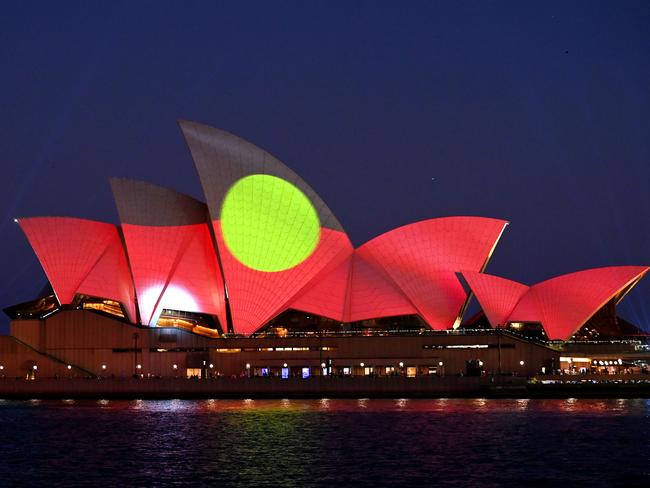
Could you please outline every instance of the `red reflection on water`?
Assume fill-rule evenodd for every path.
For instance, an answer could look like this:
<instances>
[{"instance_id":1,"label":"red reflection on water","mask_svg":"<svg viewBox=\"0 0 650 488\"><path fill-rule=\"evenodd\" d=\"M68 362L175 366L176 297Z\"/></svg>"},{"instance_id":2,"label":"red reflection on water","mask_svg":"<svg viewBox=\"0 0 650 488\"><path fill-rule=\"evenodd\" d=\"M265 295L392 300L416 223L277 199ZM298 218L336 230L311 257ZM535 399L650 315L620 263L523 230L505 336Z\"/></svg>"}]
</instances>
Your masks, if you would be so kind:
<instances>
[{"instance_id":1,"label":"red reflection on water","mask_svg":"<svg viewBox=\"0 0 650 488\"><path fill-rule=\"evenodd\" d=\"M490 399L483 398L471 399L446 398L430 399L372 399L368 398L354 399L324 399L260 399L158 400L72 400L49 401L31 400L27 402L32 407L57 408L99 408L103 410L145 412L212 413L229 412L287 412L291 413L310 412L416 412L493 414L511 413L542 412L578 415L598 415L627 414L638 412L650 413L650 400L640 399Z\"/></svg>"}]
</instances>

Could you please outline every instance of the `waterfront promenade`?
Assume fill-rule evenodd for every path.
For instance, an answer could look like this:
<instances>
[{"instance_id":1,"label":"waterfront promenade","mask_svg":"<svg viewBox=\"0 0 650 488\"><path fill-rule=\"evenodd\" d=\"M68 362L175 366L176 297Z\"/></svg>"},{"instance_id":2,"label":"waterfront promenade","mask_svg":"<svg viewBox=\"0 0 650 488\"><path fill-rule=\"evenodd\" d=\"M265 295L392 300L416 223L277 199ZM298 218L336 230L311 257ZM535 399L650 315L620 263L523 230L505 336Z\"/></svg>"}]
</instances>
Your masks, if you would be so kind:
<instances>
[{"instance_id":1,"label":"waterfront promenade","mask_svg":"<svg viewBox=\"0 0 650 488\"><path fill-rule=\"evenodd\" d=\"M561 376L546 376L532 379L514 376L492 377L425 376L413 378L401 377L345 377L277 378L220 378L206 379L160 378L143 379L133 378L48 378L31 380L0 378L0 398L278 398L358 398L477 397L533 398L538 397L637 397L650 398L650 375L566 375Z\"/></svg>"}]
</instances>

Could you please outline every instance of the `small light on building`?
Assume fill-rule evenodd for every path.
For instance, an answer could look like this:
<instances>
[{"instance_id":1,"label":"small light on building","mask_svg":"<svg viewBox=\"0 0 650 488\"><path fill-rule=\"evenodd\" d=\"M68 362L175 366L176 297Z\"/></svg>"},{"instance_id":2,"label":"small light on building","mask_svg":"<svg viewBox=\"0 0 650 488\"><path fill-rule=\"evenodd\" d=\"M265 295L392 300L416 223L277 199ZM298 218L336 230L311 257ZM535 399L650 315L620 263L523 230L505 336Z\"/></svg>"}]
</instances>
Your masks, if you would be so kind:
<instances>
[{"instance_id":1,"label":"small light on building","mask_svg":"<svg viewBox=\"0 0 650 488\"><path fill-rule=\"evenodd\" d=\"M480 360L478 362L479 367L482 367L484 363L482 362L484 361Z\"/></svg>"},{"instance_id":2,"label":"small light on building","mask_svg":"<svg viewBox=\"0 0 650 488\"><path fill-rule=\"evenodd\" d=\"M246 363L245 367L246 367L247 370L251 368L251 364L250 363Z\"/></svg>"},{"instance_id":3,"label":"small light on building","mask_svg":"<svg viewBox=\"0 0 650 488\"><path fill-rule=\"evenodd\" d=\"M4 366L2 365L0 365L0 370L4 370Z\"/></svg>"},{"instance_id":4,"label":"small light on building","mask_svg":"<svg viewBox=\"0 0 650 488\"><path fill-rule=\"evenodd\" d=\"M104 370L108 367L104 364L102 364L101 368Z\"/></svg>"},{"instance_id":5,"label":"small light on building","mask_svg":"<svg viewBox=\"0 0 650 488\"><path fill-rule=\"evenodd\" d=\"M443 361L441 361L437 364L442 367L444 365Z\"/></svg>"},{"instance_id":6,"label":"small light on building","mask_svg":"<svg viewBox=\"0 0 650 488\"><path fill-rule=\"evenodd\" d=\"M622 360L620 357L617 362L618 362L619 365L622 365Z\"/></svg>"},{"instance_id":7,"label":"small light on building","mask_svg":"<svg viewBox=\"0 0 650 488\"><path fill-rule=\"evenodd\" d=\"M139 370L142 369L142 365L141 364L137 364L136 368Z\"/></svg>"},{"instance_id":8,"label":"small light on building","mask_svg":"<svg viewBox=\"0 0 650 488\"><path fill-rule=\"evenodd\" d=\"M525 363L524 360L522 360L518 363L522 366L524 366Z\"/></svg>"},{"instance_id":9,"label":"small light on building","mask_svg":"<svg viewBox=\"0 0 650 488\"><path fill-rule=\"evenodd\" d=\"M288 366L287 363L284 363L283 366L285 368L289 367Z\"/></svg>"},{"instance_id":10,"label":"small light on building","mask_svg":"<svg viewBox=\"0 0 650 488\"><path fill-rule=\"evenodd\" d=\"M33 365L33 370L37 370L38 369L37 365Z\"/></svg>"},{"instance_id":11,"label":"small light on building","mask_svg":"<svg viewBox=\"0 0 650 488\"><path fill-rule=\"evenodd\" d=\"M325 362L322 362L321 364L321 368L323 368L323 370L326 366Z\"/></svg>"},{"instance_id":12,"label":"small light on building","mask_svg":"<svg viewBox=\"0 0 650 488\"><path fill-rule=\"evenodd\" d=\"M209 365L210 370L211 369L215 366L211 363Z\"/></svg>"},{"instance_id":13,"label":"small light on building","mask_svg":"<svg viewBox=\"0 0 650 488\"><path fill-rule=\"evenodd\" d=\"M71 370L72 366L71 365L67 365L67 369L70 370Z\"/></svg>"},{"instance_id":14,"label":"small light on building","mask_svg":"<svg viewBox=\"0 0 650 488\"><path fill-rule=\"evenodd\" d=\"M363 368L365 365L364 361L363 363L362 361L360 364L360 368L361 366Z\"/></svg>"},{"instance_id":15,"label":"small light on building","mask_svg":"<svg viewBox=\"0 0 650 488\"><path fill-rule=\"evenodd\" d=\"M14 223L18 223L18 219L16 218L13 219Z\"/></svg>"},{"instance_id":16,"label":"small light on building","mask_svg":"<svg viewBox=\"0 0 650 488\"><path fill-rule=\"evenodd\" d=\"M399 362L399 367L402 368L404 367L404 363L403 362Z\"/></svg>"},{"instance_id":17,"label":"small light on building","mask_svg":"<svg viewBox=\"0 0 650 488\"><path fill-rule=\"evenodd\" d=\"M177 364L173 364L173 368L174 370L178 369L178 368Z\"/></svg>"}]
</instances>

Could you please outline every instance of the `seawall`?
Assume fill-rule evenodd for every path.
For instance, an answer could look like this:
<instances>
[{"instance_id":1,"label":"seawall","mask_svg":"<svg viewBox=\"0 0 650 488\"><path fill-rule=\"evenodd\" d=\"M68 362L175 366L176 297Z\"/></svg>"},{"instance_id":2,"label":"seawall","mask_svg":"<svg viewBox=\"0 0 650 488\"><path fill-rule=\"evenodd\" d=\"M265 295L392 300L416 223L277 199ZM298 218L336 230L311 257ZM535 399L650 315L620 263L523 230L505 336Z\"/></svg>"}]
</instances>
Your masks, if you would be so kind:
<instances>
[{"instance_id":1,"label":"seawall","mask_svg":"<svg viewBox=\"0 0 650 488\"><path fill-rule=\"evenodd\" d=\"M413 398L466 397L489 398L505 397L509 398L628 397L650 398L650 378L646 375L634 376L628 375L624 377L546 377L543 381L531 382L525 377L418 377L414 378L398 377L314 377L305 379L297 378L220 378L208 379L160 378L151 379L119 378L88 379L84 378L52 378L31 380L0 378L0 398L44 399L48 398L103 399L241 398Z\"/></svg>"}]
</instances>

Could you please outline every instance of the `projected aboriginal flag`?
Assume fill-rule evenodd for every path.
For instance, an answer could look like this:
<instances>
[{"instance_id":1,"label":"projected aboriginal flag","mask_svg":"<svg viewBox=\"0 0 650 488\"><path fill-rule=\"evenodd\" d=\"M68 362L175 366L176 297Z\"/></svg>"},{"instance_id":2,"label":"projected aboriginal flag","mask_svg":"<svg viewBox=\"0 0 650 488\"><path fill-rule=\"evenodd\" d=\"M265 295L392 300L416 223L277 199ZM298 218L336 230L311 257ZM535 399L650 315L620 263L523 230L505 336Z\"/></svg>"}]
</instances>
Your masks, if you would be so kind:
<instances>
[{"instance_id":1,"label":"projected aboriginal flag","mask_svg":"<svg viewBox=\"0 0 650 488\"><path fill-rule=\"evenodd\" d=\"M352 245L339 222L318 195L296 174L273 156L252 144L224 131L197 123L181 121L180 125L197 168L211 217L221 261L235 332L249 334L255 331L284 309L297 293L321 274L334 268L351 255Z\"/></svg>"}]
</instances>

